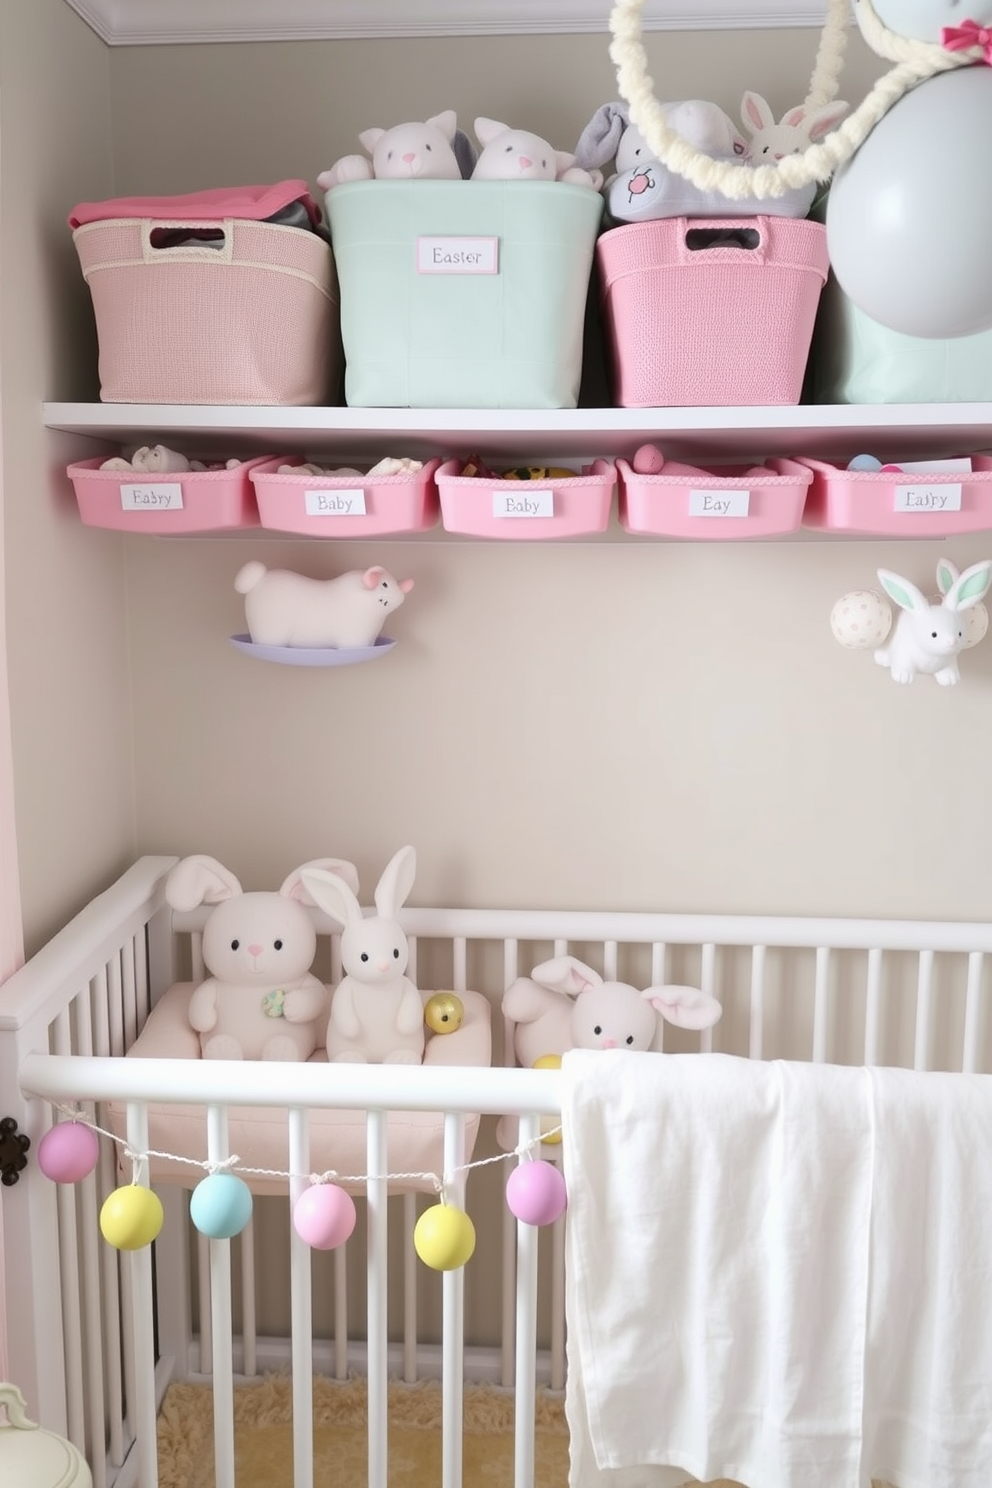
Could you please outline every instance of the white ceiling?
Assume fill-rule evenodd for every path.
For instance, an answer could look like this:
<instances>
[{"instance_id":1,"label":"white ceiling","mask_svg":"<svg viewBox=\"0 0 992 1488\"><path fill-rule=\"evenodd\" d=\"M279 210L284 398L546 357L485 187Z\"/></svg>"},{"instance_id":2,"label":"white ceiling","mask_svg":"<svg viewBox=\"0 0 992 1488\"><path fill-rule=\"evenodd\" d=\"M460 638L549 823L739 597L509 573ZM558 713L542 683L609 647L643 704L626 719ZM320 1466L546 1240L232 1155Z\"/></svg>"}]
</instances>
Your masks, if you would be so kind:
<instances>
[{"instance_id":1,"label":"white ceiling","mask_svg":"<svg viewBox=\"0 0 992 1488\"><path fill-rule=\"evenodd\" d=\"M607 32L611 0L66 0L109 46L244 41L339 39L384 36L400 37L502 34ZM642 14L643 30L822 25L827 0L647 0Z\"/></svg>"}]
</instances>

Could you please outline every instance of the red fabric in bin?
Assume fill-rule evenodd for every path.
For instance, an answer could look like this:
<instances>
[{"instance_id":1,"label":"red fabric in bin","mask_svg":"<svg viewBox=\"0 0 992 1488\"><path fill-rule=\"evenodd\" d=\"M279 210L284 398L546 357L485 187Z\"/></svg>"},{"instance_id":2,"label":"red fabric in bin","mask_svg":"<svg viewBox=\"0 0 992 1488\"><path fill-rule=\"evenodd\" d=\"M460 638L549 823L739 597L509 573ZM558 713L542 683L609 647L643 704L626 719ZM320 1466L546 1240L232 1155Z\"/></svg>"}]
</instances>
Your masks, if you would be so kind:
<instances>
[{"instance_id":1,"label":"red fabric in bin","mask_svg":"<svg viewBox=\"0 0 992 1488\"><path fill-rule=\"evenodd\" d=\"M124 218L136 218L189 223L221 220L227 218L264 221L296 201L303 203L313 226L321 223L321 210L310 194L307 182L303 180L284 180L273 184L210 189L178 196L134 196L77 204L70 213L67 223L74 229L86 223Z\"/></svg>"}]
</instances>

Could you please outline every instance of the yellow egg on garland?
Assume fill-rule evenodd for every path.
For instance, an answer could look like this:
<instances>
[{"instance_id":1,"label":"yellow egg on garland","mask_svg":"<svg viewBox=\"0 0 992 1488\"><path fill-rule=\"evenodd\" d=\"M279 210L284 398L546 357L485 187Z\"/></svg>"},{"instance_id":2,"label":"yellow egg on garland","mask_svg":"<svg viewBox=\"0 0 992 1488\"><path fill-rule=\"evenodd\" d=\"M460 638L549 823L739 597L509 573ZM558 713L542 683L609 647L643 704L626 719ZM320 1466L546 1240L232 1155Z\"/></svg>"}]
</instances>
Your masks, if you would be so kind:
<instances>
[{"instance_id":1,"label":"yellow egg on garland","mask_svg":"<svg viewBox=\"0 0 992 1488\"><path fill-rule=\"evenodd\" d=\"M549 1145L556 1145L562 1142L562 1131L554 1129L560 1127L560 1119L553 1117L542 1117L540 1125L542 1141ZM538 1069L561 1069L562 1057L556 1054L549 1054L538 1057L531 1068Z\"/></svg>"},{"instance_id":2,"label":"yellow egg on garland","mask_svg":"<svg viewBox=\"0 0 992 1488\"><path fill-rule=\"evenodd\" d=\"M107 1242L117 1249L132 1251L139 1250L152 1243L160 1233L164 1222L164 1213L161 1201L151 1189L135 1184L119 1187L110 1194L103 1204L100 1215L100 1229Z\"/></svg>"},{"instance_id":3,"label":"yellow egg on garland","mask_svg":"<svg viewBox=\"0 0 992 1488\"><path fill-rule=\"evenodd\" d=\"M464 1019L464 1006L460 998L453 991L435 992L425 1003L424 1015L426 1025L434 1034L445 1034L454 1032L460 1027Z\"/></svg>"},{"instance_id":4,"label":"yellow egg on garland","mask_svg":"<svg viewBox=\"0 0 992 1488\"><path fill-rule=\"evenodd\" d=\"M420 1259L431 1269L445 1271L457 1269L465 1265L474 1252L476 1241L475 1227L469 1216L463 1210L439 1202L422 1212L414 1229L414 1245Z\"/></svg>"}]
</instances>

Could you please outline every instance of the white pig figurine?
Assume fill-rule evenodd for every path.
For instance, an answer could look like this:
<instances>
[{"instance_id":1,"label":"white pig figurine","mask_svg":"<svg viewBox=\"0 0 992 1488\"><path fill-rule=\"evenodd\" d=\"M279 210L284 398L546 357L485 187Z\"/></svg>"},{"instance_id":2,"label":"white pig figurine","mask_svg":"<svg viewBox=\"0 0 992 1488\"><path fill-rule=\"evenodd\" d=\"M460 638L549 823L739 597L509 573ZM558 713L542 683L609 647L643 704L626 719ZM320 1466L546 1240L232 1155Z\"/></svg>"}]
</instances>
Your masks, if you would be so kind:
<instances>
[{"instance_id":1,"label":"white pig figurine","mask_svg":"<svg viewBox=\"0 0 992 1488\"><path fill-rule=\"evenodd\" d=\"M331 579L317 580L287 570L269 570L259 561L250 561L241 568L235 578L235 589L245 596L246 621L252 642L257 645L317 648L360 648L374 645L388 614L402 603L415 582L411 579L398 580L380 566L350 571Z\"/></svg>"}]
</instances>

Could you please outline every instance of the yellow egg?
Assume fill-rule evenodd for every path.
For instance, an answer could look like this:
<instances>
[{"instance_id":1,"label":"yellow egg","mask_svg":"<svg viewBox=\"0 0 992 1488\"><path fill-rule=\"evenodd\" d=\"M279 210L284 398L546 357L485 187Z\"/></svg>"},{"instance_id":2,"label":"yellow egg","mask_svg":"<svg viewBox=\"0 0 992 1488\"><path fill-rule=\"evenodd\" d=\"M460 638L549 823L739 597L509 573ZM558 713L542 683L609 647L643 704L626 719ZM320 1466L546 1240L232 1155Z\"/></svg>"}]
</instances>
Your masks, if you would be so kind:
<instances>
[{"instance_id":1,"label":"yellow egg","mask_svg":"<svg viewBox=\"0 0 992 1488\"><path fill-rule=\"evenodd\" d=\"M562 1143L562 1131L554 1129L560 1127L561 1123L558 1117L541 1117L540 1128L542 1140L546 1145L556 1145ZM541 1055L533 1064L533 1069L560 1069L562 1062L561 1056L556 1054Z\"/></svg>"},{"instance_id":2,"label":"yellow egg","mask_svg":"<svg viewBox=\"0 0 992 1488\"><path fill-rule=\"evenodd\" d=\"M476 1240L475 1228L471 1219L464 1211L449 1205L439 1203L428 1208L420 1216L414 1229L414 1245L420 1259L432 1269L444 1271L457 1269L465 1265L474 1252Z\"/></svg>"},{"instance_id":3,"label":"yellow egg","mask_svg":"<svg viewBox=\"0 0 992 1488\"><path fill-rule=\"evenodd\" d=\"M155 1240L161 1231L164 1220L163 1206L157 1195L150 1189L132 1184L117 1189L109 1195L101 1209L100 1218L101 1232L108 1243L118 1249L132 1251L144 1248Z\"/></svg>"},{"instance_id":4,"label":"yellow egg","mask_svg":"<svg viewBox=\"0 0 992 1488\"><path fill-rule=\"evenodd\" d=\"M460 998L453 992L437 992L426 1001L424 1013L426 1025L436 1034L444 1034L453 1032L461 1026L464 1018L464 1006Z\"/></svg>"}]
</instances>

